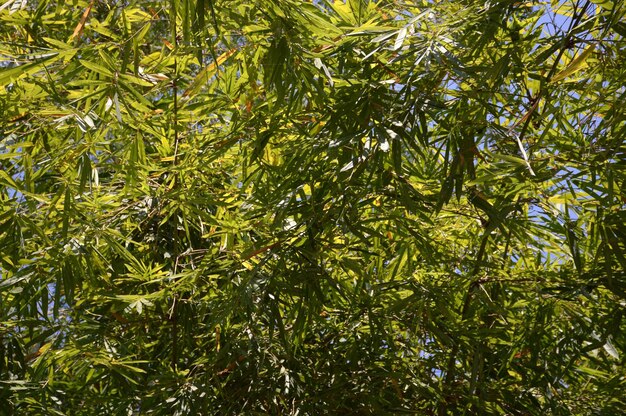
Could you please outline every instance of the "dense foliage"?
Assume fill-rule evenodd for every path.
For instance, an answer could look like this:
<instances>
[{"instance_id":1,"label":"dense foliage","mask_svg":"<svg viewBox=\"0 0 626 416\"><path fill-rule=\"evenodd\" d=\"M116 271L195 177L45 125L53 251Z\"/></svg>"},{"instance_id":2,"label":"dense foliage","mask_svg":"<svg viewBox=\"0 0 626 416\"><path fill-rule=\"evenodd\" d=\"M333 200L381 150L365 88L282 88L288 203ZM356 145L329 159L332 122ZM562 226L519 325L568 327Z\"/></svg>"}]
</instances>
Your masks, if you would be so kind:
<instances>
[{"instance_id":1,"label":"dense foliage","mask_svg":"<svg viewBox=\"0 0 626 416\"><path fill-rule=\"evenodd\" d=\"M626 5L618 0L514 1L320 1L272 0L34 1L8 0L0 9L0 413L32 415L175 414L403 414L616 415L626 407L626 321L626 144Z\"/></svg>"}]
</instances>

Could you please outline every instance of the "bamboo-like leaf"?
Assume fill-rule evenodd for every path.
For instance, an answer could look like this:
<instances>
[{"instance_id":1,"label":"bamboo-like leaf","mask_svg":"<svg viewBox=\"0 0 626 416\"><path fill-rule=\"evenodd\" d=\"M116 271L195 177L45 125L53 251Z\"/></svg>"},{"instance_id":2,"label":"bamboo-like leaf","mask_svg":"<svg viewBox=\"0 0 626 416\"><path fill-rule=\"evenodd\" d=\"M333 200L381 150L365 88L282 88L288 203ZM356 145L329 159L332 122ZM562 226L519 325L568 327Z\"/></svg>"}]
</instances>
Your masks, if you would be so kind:
<instances>
[{"instance_id":1,"label":"bamboo-like leaf","mask_svg":"<svg viewBox=\"0 0 626 416\"><path fill-rule=\"evenodd\" d=\"M82 34L83 30L88 19L94 4L94 0L91 0L87 7L82 15L80 20L76 26L71 36L69 37L68 42L70 42L74 39L79 39Z\"/></svg>"},{"instance_id":2,"label":"bamboo-like leaf","mask_svg":"<svg viewBox=\"0 0 626 416\"><path fill-rule=\"evenodd\" d=\"M551 78L550 82L554 83L562 80L584 68L584 65L587 59L595 49L596 45L595 43L592 43L582 52L567 65L568 66L556 74Z\"/></svg>"},{"instance_id":3,"label":"bamboo-like leaf","mask_svg":"<svg viewBox=\"0 0 626 416\"><path fill-rule=\"evenodd\" d=\"M0 15L0 370L1 414L344 414L351 409L366 414L623 414L626 376L620 364L626 343L621 313L626 300L626 235L624 151L622 12L617 2L535 2L251 1L53 2L4 2ZM580 81L584 67L597 78Z\"/></svg>"},{"instance_id":4,"label":"bamboo-like leaf","mask_svg":"<svg viewBox=\"0 0 626 416\"><path fill-rule=\"evenodd\" d=\"M408 33L408 31L406 27L402 27L398 32L396 39L394 43L393 50L397 50L401 48Z\"/></svg>"},{"instance_id":5,"label":"bamboo-like leaf","mask_svg":"<svg viewBox=\"0 0 626 416\"><path fill-rule=\"evenodd\" d=\"M12 82L25 75L29 75L41 71L45 63L51 64L63 57L63 54L58 52L52 52L38 57L36 61L14 66L7 68L0 69L0 83L3 87Z\"/></svg>"},{"instance_id":6,"label":"bamboo-like leaf","mask_svg":"<svg viewBox=\"0 0 626 416\"><path fill-rule=\"evenodd\" d=\"M113 72L107 68L93 62L91 62L84 60L80 60L81 65L95 72L103 75L107 77L113 77Z\"/></svg>"},{"instance_id":7,"label":"bamboo-like leaf","mask_svg":"<svg viewBox=\"0 0 626 416\"><path fill-rule=\"evenodd\" d=\"M216 75L219 71L219 67L229 58L237 52L236 47L225 52L217 58L217 60L211 63L204 68L197 74L192 82L188 88L183 92L183 97L188 97L197 94L201 88L209 82L212 77Z\"/></svg>"}]
</instances>

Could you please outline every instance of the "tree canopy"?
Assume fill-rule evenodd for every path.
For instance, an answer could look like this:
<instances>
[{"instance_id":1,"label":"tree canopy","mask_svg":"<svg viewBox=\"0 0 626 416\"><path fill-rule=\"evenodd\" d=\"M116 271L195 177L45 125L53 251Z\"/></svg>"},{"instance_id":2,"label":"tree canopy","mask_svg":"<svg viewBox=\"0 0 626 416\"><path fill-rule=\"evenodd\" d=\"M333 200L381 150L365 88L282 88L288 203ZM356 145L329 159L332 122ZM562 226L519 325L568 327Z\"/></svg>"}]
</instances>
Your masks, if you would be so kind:
<instances>
[{"instance_id":1,"label":"tree canopy","mask_svg":"<svg viewBox=\"0 0 626 416\"><path fill-rule=\"evenodd\" d=\"M9 0L0 7L0 404L5 414L52 415L139 414L349 414L614 415L626 408L626 210L626 5L619 0L504 1L380 1L213 0L39 1Z\"/></svg>"}]
</instances>

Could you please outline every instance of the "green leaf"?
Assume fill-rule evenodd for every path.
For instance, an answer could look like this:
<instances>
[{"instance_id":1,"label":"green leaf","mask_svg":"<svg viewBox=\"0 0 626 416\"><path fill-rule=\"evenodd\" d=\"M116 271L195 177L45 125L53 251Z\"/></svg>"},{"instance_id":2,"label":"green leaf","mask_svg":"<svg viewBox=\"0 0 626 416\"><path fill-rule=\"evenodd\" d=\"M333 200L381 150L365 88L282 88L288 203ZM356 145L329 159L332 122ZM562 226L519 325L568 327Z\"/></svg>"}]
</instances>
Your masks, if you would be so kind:
<instances>
[{"instance_id":1,"label":"green leaf","mask_svg":"<svg viewBox=\"0 0 626 416\"><path fill-rule=\"evenodd\" d=\"M553 83L560 81L566 78L584 68L583 64L584 65L587 59L594 50L595 50L596 44L592 43L582 52L567 65L568 66L556 74L551 78L550 82Z\"/></svg>"},{"instance_id":2,"label":"green leaf","mask_svg":"<svg viewBox=\"0 0 626 416\"><path fill-rule=\"evenodd\" d=\"M112 78L114 75L112 71L96 63L84 60L79 60L80 64L82 65L88 69L97 73L105 76L106 77Z\"/></svg>"},{"instance_id":3,"label":"green leaf","mask_svg":"<svg viewBox=\"0 0 626 416\"><path fill-rule=\"evenodd\" d=\"M63 54L58 52L53 52L36 56L34 62L25 63L7 68L6 67L0 70L0 85L4 87L6 85L16 81L17 79L26 75L31 75L40 71L42 71L45 66L44 64L51 64L63 57Z\"/></svg>"}]
</instances>

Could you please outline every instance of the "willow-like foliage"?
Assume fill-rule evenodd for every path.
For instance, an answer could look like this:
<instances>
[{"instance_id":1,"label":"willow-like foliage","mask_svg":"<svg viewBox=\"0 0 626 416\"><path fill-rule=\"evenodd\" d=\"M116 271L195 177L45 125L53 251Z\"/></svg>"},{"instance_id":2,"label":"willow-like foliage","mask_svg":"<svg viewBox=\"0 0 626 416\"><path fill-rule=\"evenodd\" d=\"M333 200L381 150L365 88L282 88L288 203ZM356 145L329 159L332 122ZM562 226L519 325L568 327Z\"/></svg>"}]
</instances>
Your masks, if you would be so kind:
<instances>
[{"instance_id":1,"label":"willow-like foliage","mask_svg":"<svg viewBox=\"0 0 626 416\"><path fill-rule=\"evenodd\" d=\"M9 0L0 7L0 413L11 415L218 415L400 415L617 415L626 408L626 210L626 6L621 0L505 1L380 1L212 0L40 1Z\"/></svg>"}]
</instances>

